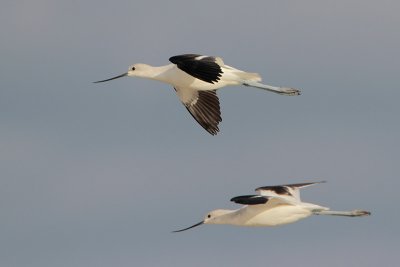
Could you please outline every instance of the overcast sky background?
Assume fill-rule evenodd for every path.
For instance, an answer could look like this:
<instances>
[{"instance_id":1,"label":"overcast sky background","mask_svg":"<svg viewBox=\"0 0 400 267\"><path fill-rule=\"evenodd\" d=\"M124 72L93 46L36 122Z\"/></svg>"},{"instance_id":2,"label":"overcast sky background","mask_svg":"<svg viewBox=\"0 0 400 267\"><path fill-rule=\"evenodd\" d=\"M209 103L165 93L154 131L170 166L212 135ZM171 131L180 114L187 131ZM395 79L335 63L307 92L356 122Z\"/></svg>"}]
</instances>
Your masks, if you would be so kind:
<instances>
[{"instance_id":1,"label":"overcast sky background","mask_svg":"<svg viewBox=\"0 0 400 267\"><path fill-rule=\"evenodd\" d=\"M398 261L400 216L399 212L400 116L400 66L399 1L192 1L98 1L4 0L0 12L1 55L0 76L0 265L40 267L167 266L241 266L245 265L298 266L394 266ZM229 87L219 91L223 115L220 134L212 137L194 121L168 85L142 79L125 78L102 84L91 83L125 72L130 64L141 62L156 65L168 64L168 57L183 53L195 53L221 56L227 64L241 69L260 73L266 83L301 88L303 93L300 97L286 97L251 88ZM303 200L341 210L358 208L372 211L372 216L363 218L312 217L294 224L273 228L241 228L230 226L206 225L176 235L170 232L199 222L208 211L218 208L238 208L228 200L233 196L253 193L253 189L260 186L322 180L329 182L305 189L302 194Z\"/></svg>"}]
</instances>

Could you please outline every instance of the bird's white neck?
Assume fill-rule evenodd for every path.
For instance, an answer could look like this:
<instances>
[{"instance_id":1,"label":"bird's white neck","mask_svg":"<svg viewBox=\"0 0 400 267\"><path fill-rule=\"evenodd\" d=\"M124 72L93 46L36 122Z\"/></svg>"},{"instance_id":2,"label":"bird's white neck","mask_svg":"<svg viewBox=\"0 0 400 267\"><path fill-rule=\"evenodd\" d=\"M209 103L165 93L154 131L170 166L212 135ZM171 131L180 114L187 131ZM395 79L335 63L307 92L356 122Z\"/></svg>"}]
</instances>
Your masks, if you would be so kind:
<instances>
[{"instance_id":1,"label":"bird's white neck","mask_svg":"<svg viewBox=\"0 0 400 267\"><path fill-rule=\"evenodd\" d=\"M164 66L153 66L142 64L138 64L136 70L132 72L132 76L135 76L150 79L157 80L163 82L169 82L169 74L170 70L172 70L174 66L175 65L171 64Z\"/></svg>"}]
</instances>

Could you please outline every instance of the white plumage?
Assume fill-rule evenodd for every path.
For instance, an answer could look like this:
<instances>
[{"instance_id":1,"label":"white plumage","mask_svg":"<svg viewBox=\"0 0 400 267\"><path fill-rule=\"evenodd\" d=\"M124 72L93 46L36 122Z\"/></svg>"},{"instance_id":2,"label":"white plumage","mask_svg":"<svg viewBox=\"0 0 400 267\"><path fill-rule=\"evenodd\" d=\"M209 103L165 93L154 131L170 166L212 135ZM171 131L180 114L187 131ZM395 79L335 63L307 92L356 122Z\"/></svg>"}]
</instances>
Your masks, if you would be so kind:
<instances>
[{"instance_id":1,"label":"white plumage","mask_svg":"<svg viewBox=\"0 0 400 267\"><path fill-rule=\"evenodd\" d=\"M308 217L312 215L327 215L346 216L353 217L370 215L370 212L362 210L344 211L331 211L329 208L310 203L300 201L300 189L304 187L316 184L322 182L315 182L311 183L289 184L286 185L270 186L261 187L256 189L257 195L245 195L232 198L231 201L245 206L236 210L226 210L220 209L211 211L205 216L204 220L194 225L174 232L181 232L203 224L227 224L239 226L275 226L292 223Z\"/></svg>"},{"instance_id":2,"label":"white plumage","mask_svg":"<svg viewBox=\"0 0 400 267\"><path fill-rule=\"evenodd\" d=\"M243 85L257 88L284 95L299 95L300 91L296 89L284 87L278 87L262 84L260 75L256 73L252 73L243 71L224 64L223 60L219 57L204 56L195 54L186 54L175 56L170 58L171 64L164 66L156 67L145 64L135 64L129 67L128 72L112 78L95 82L98 83L108 81L126 76L135 77L140 77L160 81L172 85L175 89L178 97L197 122L206 130L213 135L217 134L219 130L218 125L222 120L221 116L219 100L215 90L227 86Z\"/></svg>"}]
</instances>

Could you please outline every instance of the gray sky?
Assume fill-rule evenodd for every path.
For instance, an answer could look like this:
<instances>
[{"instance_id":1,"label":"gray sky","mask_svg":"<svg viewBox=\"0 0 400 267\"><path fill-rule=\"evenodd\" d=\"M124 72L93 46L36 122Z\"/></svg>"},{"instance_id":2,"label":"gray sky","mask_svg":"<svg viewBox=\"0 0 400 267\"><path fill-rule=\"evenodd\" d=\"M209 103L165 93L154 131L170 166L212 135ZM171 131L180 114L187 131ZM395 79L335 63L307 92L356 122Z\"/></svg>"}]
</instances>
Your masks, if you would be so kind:
<instances>
[{"instance_id":1,"label":"gray sky","mask_svg":"<svg viewBox=\"0 0 400 267\"><path fill-rule=\"evenodd\" d=\"M0 71L0 266L70 266L79 267L126 266L232 266L263 264L285 266L393 266L398 260L400 218L398 210L400 128L399 117L400 22L398 1L197 1L193 2L172 0L155 3L148 1L17 1L5 0L0 11L1 56ZM230 87L219 91L223 115L220 134L214 137L197 125L176 97L172 88L158 82L128 78L102 84L91 83L124 72L130 64L141 62L157 65L167 64L170 56L182 53L196 53L221 56L227 64L245 70L259 72L267 83L301 88L304 94L299 97L285 97L250 88ZM294 224L275 228L246 228L207 225L177 235L170 232L200 221L208 210L219 208L237 208L229 199L234 196L251 193L258 186L324 180L329 182L303 191L303 200L337 209L363 208L372 211L372 216L365 218L312 217Z\"/></svg>"}]
</instances>

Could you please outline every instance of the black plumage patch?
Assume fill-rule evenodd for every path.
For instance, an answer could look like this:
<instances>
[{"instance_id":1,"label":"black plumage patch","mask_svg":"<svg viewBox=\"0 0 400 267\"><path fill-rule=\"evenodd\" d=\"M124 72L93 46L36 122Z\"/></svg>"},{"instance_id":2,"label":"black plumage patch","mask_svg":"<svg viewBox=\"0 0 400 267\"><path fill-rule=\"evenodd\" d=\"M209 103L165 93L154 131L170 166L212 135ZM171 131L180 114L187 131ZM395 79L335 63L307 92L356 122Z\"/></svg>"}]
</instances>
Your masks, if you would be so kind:
<instances>
[{"instance_id":1,"label":"black plumage patch","mask_svg":"<svg viewBox=\"0 0 400 267\"><path fill-rule=\"evenodd\" d=\"M279 195L293 195L290 192L288 187L286 186L266 186L258 188L255 190L269 190L274 192Z\"/></svg>"},{"instance_id":2,"label":"black plumage patch","mask_svg":"<svg viewBox=\"0 0 400 267\"><path fill-rule=\"evenodd\" d=\"M231 199L231 201L239 204L248 205L253 205L264 204L268 202L268 197L257 195L244 195L242 196L238 196Z\"/></svg>"},{"instance_id":3,"label":"black plumage patch","mask_svg":"<svg viewBox=\"0 0 400 267\"><path fill-rule=\"evenodd\" d=\"M282 185L285 186L295 188L300 188L311 185L320 183L324 183L324 181L319 181L321 182L314 182L304 183L290 184Z\"/></svg>"},{"instance_id":4,"label":"black plumage patch","mask_svg":"<svg viewBox=\"0 0 400 267\"><path fill-rule=\"evenodd\" d=\"M206 57L199 59L195 59L202 56L201 55L193 54L185 54L183 55L174 56L169 59L172 63L176 64L178 68L192 76L206 82L214 83L219 81L222 73L222 69L216 62L215 57Z\"/></svg>"},{"instance_id":5,"label":"black plumage patch","mask_svg":"<svg viewBox=\"0 0 400 267\"><path fill-rule=\"evenodd\" d=\"M275 192L276 194L283 195L288 195L292 196L292 195L289 189L291 188L296 189L296 188L300 188L315 184L321 183L325 182L323 181L319 182L301 183L293 184L289 184L273 186L266 186L257 188L256 191L259 190L269 190Z\"/></svg>"}]
</instances>

